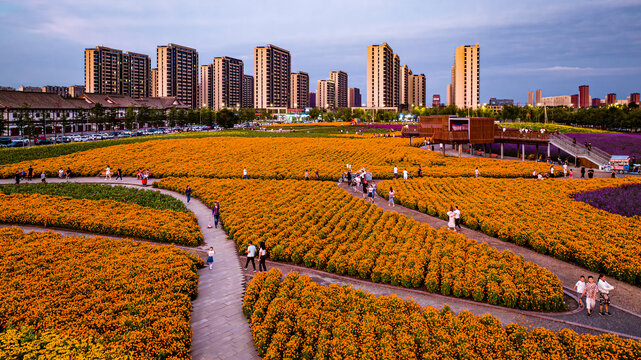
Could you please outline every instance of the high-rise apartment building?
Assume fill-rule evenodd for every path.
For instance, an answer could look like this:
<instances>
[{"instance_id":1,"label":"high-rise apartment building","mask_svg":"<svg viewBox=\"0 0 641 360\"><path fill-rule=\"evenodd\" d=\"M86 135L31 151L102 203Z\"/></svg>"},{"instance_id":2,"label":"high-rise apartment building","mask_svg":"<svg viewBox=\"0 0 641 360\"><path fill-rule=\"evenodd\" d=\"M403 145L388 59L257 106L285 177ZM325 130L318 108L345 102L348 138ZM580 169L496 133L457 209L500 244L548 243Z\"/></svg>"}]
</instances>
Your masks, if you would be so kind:
<instances>
[{"instance_id":1,"label":"high-rise apartment building","mask_svg":"<svg viewBox=\"0 0 641 360\"><path fill-rule=\"evenodd\" d=\"M579 92L578 97L579 95L578 102L578 107L584 108L586 107L590 107L590 103L589 86L587 85L582 85L580 86L579 87Z\"/></svg>"},{"instance_id":2,"label":"high-rise apartment building","mask_svg":"<svg viewBox=\"0 0 641 360\"><path fill-rule=\"evenodd\" d=\"M601 99L599 98L592 98L591 101L591 106L594 107L600 107L601 105Z\"/></svg>"},{"instance_id":3,"label":"high-rise apartment building","mask_svg":"<svg viewBox=\"0 0 641 360\"><path fill-rule=\"evenodd\" d=\"M477 42L474 46L468 45L457 47L455 54L454 65L452 69L452 89L453 103L460 108L478 108L480 101L479 91L480 87L480 50Z\"/></svg>"},{"instance_id":4,"label":"high-rise apartment building","mask_svg":"<svg viewBox=\"0 0 641 360\"><path fill-rule=\"evenodd\" d=\"M172 96L185 105L194 108L197 104L197 95L199 64L198 57L198 53L195 49L171 43L165 46L163 45L157 47L158 77L158 96L163 97Z\"/></svg>"},{"instance_id":5,"label":"high-rise apartment building","mask_svg":"<svg viewBox=\"0 0 641 360\"><path fill-rule=\"evenodd\" d=\"M616 104L616 94L614 93L608 93L606 97L606 103L607 105Z\"/></svg>"},{"instance_id":6,"label":"high-rise apartment building","mask_svg":"<svg viewBox=\"0 0 641 360\"><path fill-rule=\"evenodd\" d=\"M316 107L316 93L314 92L310 92L309 95L309 106L312 108Z\"/></svg>"},{"instance_id":7,"label":"high-rise apartment building","mask_svg":"<svg viewBox=\"0 0 641 360\"><path fill-rule=\"evenodd\" d=\"M254 77L251 75L243 75L243 87L242 108L254 108Z\"/></svg>"},{"instance_id":8,"label":"high-rise apartment building","mask_svg":"<svg viewBox=\"0 0 641 360\"><path fill-rule=\"evenodd\" d=\"M579 94L574 94L570 96L571 107L576 108L580 107L579 106Z\"/></svg>"},{"instance_id":9,"label":"high-rise apartment building","mask_svg":"<svg viewBox=\"0 0 641 360\"><path fill-rule=\"evenodd\" d=\"M151 89L150 96L153 97L158 97L158 69L154 67L151 71Z\"/></svg>"},{"instance_id":10,"label":"high-rise apartment building","mask_svg":"<svg viewBox=\"0 0 641 360\"><path fill-rule=\"evenodd\" d=\"M359 88L349 88L348 93L348 107L353 108L362 106L361 94Z\"/></svg>"},{"instance_id":11,"label":"high-rise apartment building","mask_svg":"<svg viewBox=\"0 0 641 360\"><path fill-rule=\"evenodd\" d=\"M256 47L254 52L255 58L254 101L254 107L262 109L272 107L287 107L289 102L290 88L291 56L289 51L270 44L266 46Z\"/></svg>"},{"instance_id":12,"label":"high-rise apartment building","mask_svg":"<svg viewBox=\"0 0 641 360\"><path fill-rule=\"evenodd\" d=\"M41 89L43 93L52 93L57 94L63 97L65 97L69 95L69 88L65 86L53 86L49 85L47 86L43 86Z\"/></svg>"},{"instance_id":13,"label":"high-rise apartment building","mask_svg":"<svg viewBox=\"0 0 641 360\"><path fill-rule=\"evenodd\" d=\"M200 106L204 108L213 109L213 65L209 64L210 65L201 65L200 68L200 102Z\"/></svg>"},{"instance_id":14,"label":"high-rise apartment building","mask_svg":"<svg viewBox=\"0 0 641 360\"><path fill-rule=\"evenodd\" d=\"M212 109L219 110L225 108L240 108L242 104L242 93L244 69L244 65L242 60L229 57L217 57L213 59L212 78L212 86L213 96Z\"/></svg>"},{"instance_id":15,"label":"high-rise apartment building","mask_svg":"<svg viewBox=\"0 0 641 360\"><path fill-rule=\"evenodd\" d=\"M450 84L449 83L446 87L446 106L449 106L453 104L453 98L452 89L452 85Z\"/></svg>"},{"instance_id":16,"label":"high-rise apartment building","mask_svg":"<svg viewBox=\"0 0 641 360\"><path fill-rule=\"evenodd\" d=\"M408 78L408 109L417 106L422 107L426 105L426 76L423 74L417 75L411 74Z\"/></svg>"},{"instance_id":17,"label":"high-rise apartment building","mask_svg":"<svg viewBox=\"0 0 641 360\"><path fill-rule=\"evenodd\" d=\"M305 72L300 71L296 73L291 73L290 78L290 87L289 108L302 109L309 107L309 75Z\"/></svg>"},{"instance_id":18,"label":"high-rise apartment building","mask_svg":"<svg viewBox=\"0 0 641 360\"><path fill-rule=\"evenodd\" d=\"M411 103L409 99L409 83L410 79L409 78L412 74L411 69L407 65L403 65L399 70L400 71L399 78L399 103L401 107L407 108Z\"/></svg>"},{"instance_id":19,"label":"high-rise apartment building","mask_svg":"<svg viewBox=\"0 0 641 360\"><path fill-rule=\"evenodd\" d=\"M432 97L432 107L439 107L441 104L441 99L439 94L434 94Z\"/></svg>"},{"instance_id":20,"label":"high-rise apartment building","mask_svg":"<svg viewBox=\"0 0 641 360\"><path fill-rule=\"evenodd\" d=\"M337 108L344 108L348 107L348 76L346 72L338 70L340 71L333 71L329 73L329 80L333 81L335 85L335 96L336 98L334 103Z\"/></svg>"},{"instance_id":21,"label":"high-rise apartment building","mask_svg":"<svg viewBox=\"0 0 641 360\"><path fill-rule=\"evenodd\" d=\"M150 97L152 85L151 78L151 61L148 55L131 52L127 53L117 49L113 49L101 46L94 48L85 49L85 92L92 93L123 95L135 98Z\"/></svg>"},{"instance_id":22,"label":"high-rise apartment building","mask_svg":"<svg viewBox=\"0 0 641 360\"><path fill-rule=\"evenodd\" d=\"M85 93L85 87L81 85L74 85L68 87L68 93L70 97L75 98L79 97L80 96Z\"/></svg>"},{"instance_id":23,"label":"high-rise apartment building","mask_svg":"<svg viewBox=\"0 0 641 360\"><path fill-rule=\"evenodd\" d=\"M367 106L371 108L399 107L400 60L398 55L394 54L392 49L386 42L381 45L372 45L367 47L367 68L366 75L367 97Z\"/></svg>"},{"instance_id":24,"label":"high-rise apartment building","mask_svg":"<svg viewBox=\"0 0 641 360\"><path fill-rule=\"evenodd\" d=\"M629 102L631 103L635 103L638 105L640 105L641 103L641 97L639 93L631 93L630 95Z\"/></svg>"},{"instance_id":25,"label":"high-rise apartment building","mask_svg":"<svg viewBox=\"0 0 641 360\"><path fill-rule=\"evenodd\" d=\"M543 103L542 102L542 89L537 89L535 92L535 102L536 106L540 106L539 104Z\"/></svg>"},{"instance_id":26,"label":"high-rise apartment building","mask_svg":"<svg viewBox=\"0 0 641 360\"><path fill-rule=\"evenodd\" d=\"M533 106L537 106L535 99L535 92L533 91L528 91L528 104L526 105Z\"/></svg>"},{"instance_id":27,"label":"high-rise apartment building","mask_svg":"<svg viewBox=\"0 0 641 360\"><path fill-rule=\"evenodd\" d=\"M318 107L326 109L336 109L335 99L336 101L335 90L335 85L334 81L330 80L318 80L317 87L317 101Z\"/></svg>"}]
</instances>

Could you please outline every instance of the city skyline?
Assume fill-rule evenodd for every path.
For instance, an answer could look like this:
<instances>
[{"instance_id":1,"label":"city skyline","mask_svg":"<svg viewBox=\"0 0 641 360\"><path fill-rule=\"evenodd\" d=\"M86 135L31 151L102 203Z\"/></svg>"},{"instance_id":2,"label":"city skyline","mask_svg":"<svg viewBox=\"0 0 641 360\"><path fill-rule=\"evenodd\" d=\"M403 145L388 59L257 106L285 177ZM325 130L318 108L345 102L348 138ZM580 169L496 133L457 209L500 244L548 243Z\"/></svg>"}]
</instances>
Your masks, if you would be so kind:
<instances>
[{"instance_id":1,"label":"city skyline","mask_svg":"<svg viewBox=\"0 0 641 360\"><path fill-rule=\"evenodd\" d=\"M209 64L214 57L226 56L238 58L246 64L245 74L254 74L253 48L271 43L291 52L292 70L308 72L312 83L326 78L329 70L342 69L349 75L349 87L360 87L364 100L367 96L365 82L367 46L387 42L401 55L401 60L417 73L424 73L427 78L427 98L439 93L444 100L456 46L478 44L482 47L480 103L486 103L490 97L511 98L522 104L527 103L527 92L532 89L542 89L545 96L576 94L579 85L589 84L591 97L603 98L609 93L616 93L620 98L639 91L641 68L635 60L641 56L641 42L638 37L641 26L637 19L641 14L641 1L585 2L567 5L544 1L536 7L504 1L475 2L462 1L449 5L407 1L395 3L354 1L347 5L333 0L326 4L304 4L293 8L285 2L243 4L241 13L239 4L211 4L188 1L178 6L141 1L132 7L127 2L97 3L80 8L75 1L46 2L9 0L0 5L0 29L5 35L0 40L3 49L11 49L10 56L0 58L0 86L17 86L74 85L83 83L83 50L98 45L149 55L156 68L155 50L158 45L172 43L194 48L198 51L201 65ZM291 30L336 12L360 15L348 21L322 28L303 27L298 31ZM390 17L393 8L408 8L425 16L420 19L401 19ZM459 14L456 21L446 20L449 14Z\"/></svg>"}]
</instances>

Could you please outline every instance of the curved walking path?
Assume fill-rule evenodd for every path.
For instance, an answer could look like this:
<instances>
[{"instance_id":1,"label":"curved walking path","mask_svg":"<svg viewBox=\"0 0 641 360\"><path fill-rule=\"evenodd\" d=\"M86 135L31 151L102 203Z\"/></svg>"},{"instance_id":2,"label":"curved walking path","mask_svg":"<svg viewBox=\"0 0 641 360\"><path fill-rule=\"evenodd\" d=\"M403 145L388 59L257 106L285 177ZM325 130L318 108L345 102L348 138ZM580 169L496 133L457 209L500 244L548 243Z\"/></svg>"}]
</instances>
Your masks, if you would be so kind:
<instances>
[{"instance_id":1,"label":"curved walking path","mask_svg":"<svg viewBox=\"0 0 641 360\"><path fill-rule=\"evenodd\" d=\"M194 248L179 246L180 248L197 250L201 253L213 245L215 252L213 271L206 267L199 270L198 295L192 302L191 326L192 330L192 345L191 354L193 359L213 360L218 359L259 359L253 341L248 321L242 312L245 278L242 272L234 241L228 241L225 232L220 228L207 229L212 211L203 203L192 197L190 202L186 204L186 196L164 189L157 189L147 186L148 190L164 193L182 201L194 214L198 219L198 223L203 234L204 244ZM132 178L105 181L101 178L94 177L90 178L72 178L71 182L117 185L129 187L141 187L140 181ZM15 226L30 231L53 231L68 236L101 236L117 238L109 235L95 234L71 230L49 229L33 226ZM51 183L66 182L64 179L50 178L46 180ZM13 184L12 179L2 179L0 184ZM32 183L39 182L33 179ZM156 243L160 245L173 245ZM150 179L150 185L154 181Z\"/></svg>"}]
</instances>

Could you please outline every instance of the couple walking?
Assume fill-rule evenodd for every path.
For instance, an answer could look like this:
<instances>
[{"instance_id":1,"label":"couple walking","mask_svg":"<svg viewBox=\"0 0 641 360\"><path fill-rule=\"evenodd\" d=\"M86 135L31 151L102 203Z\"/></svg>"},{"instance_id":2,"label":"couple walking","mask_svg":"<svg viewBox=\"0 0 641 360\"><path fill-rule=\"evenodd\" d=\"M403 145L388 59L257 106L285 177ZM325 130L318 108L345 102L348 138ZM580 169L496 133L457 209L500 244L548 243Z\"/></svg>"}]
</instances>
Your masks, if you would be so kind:
<instances>
[{"instance_id":1,"label":"couple walking","mask_svg":"<svg viewBox=\"0 0 641 360\"><path fill-rule=\"evenodd\" d=\"M460 220L461 212L457 206L454 207L450 206L450 208L448 212L447 213L449 219L448 224L448 229L456 231L457 227L460 231L462 229L460 225Z\"/></svg>"},{"instance_id":2,"label":"couple walking","mask_svg":"<svg viewBox=\"0 0 641 360\"><path fill-rule=\"evenodd\" d=\"M250 262L251 262L255 273L256 268L254 260L255 259L257 250L255 245L251 241L248 243L248 247L246 251L247 256L247 260L244 268L246 271ZM265 262L268 256L268 252L264 242L259 243L260 248L258 249L259 263L259 271L267 271L266 268Z\"/></svg>"}]
</instances>

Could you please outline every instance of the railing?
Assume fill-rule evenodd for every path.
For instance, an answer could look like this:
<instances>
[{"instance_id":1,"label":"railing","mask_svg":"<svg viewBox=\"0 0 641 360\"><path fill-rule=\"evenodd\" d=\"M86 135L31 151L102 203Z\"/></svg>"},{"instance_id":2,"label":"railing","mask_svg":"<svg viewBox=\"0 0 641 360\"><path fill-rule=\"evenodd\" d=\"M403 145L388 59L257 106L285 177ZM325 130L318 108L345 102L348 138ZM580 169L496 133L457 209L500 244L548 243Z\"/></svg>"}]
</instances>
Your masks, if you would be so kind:
<instances>
[{"instance_id":1,"label":"railing","mask_svg":"<svg viewBox=\"0 0 641 360\"><path fill-rule=\"evenodd\" d=\"M562 150L576 157L585 158L600 166L608 163L611 158L610 154L600 149L594 147L589 151L584 145L576 144L567 136L562 134L550 135L550 143Z\"/></svg>"},{"instance_id":2,"label":"railing","mask_svg":"<svg viewBox=\"0 0 641 360\"><path fill-rule=\"evenodd\" d=\"M547 142L549 139L549 133L547 132L542 133L538 131L530 131L526 132L513 129L507 129L504 131L498 127L495 131L495 139L508 140L536 141Z\"/></svg>"},{"instance_id":3,"label":"railing","mask_svg":"<svg viewBox=\"0 0 641 360\"><path fill-rule=\"evenodd\" d=\"M468 131L449 131L440 129L436 129L434 133L434 142L439 143L437 142L452 141L469 141L469 135Z\"/></svg>"}]
</instances>

